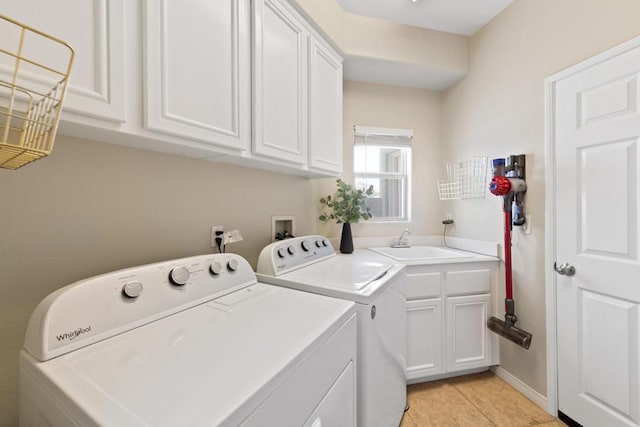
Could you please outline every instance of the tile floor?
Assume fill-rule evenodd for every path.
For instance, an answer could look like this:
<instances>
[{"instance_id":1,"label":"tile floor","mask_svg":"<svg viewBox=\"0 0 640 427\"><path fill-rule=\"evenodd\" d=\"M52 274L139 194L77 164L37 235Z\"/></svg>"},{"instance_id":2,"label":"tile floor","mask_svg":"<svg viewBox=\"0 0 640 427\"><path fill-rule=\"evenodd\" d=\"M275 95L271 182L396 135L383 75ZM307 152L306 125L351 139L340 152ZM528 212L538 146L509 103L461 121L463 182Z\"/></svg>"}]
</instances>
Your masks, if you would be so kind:
<instances>
[{"instance_id":1,"label":"tile floor","mask_svg":"<svg viewBox=\"0 0 640 427\"><path fill-rule=\"evenodd\" d=\"M547 413L490 371L482 373L418 384L408 386L408 400L410 407L405 415L400 427L478 427L489 426L512 427L537 426L544 427L567 427L563 423Z\"/></svg>"}]
</instances>

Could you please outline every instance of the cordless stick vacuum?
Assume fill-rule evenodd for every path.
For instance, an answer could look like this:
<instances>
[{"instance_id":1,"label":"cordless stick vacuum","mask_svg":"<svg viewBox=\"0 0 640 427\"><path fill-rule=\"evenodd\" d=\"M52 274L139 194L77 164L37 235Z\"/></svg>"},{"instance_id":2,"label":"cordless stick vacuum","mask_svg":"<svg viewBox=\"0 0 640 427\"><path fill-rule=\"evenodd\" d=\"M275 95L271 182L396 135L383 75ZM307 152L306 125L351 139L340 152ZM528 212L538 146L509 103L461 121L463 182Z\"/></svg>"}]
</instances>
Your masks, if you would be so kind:
<instances>
[{"instance_id":1,"label":"cordless stick vacuum","mask_svg":"<svg viewBox=\"0 0 640 427\"><path fill-rule=\"evenodd\" d=\"M493 175L490 185L490 190L492 194L503 197L504 225L504 255L506 291L504 320L492 316L487 322L487 327L492 331L528 350L533 339L531 334L515 326L517 319L515 312L515 303L513 297L511 248L511 230L513 225L520 226L525 225L524 204L524 194L526 190L525 173L525 155L511 155L508 164L505 164L505 159L494 159L492 163ZM514 211L512 216L512 206Z\"/></svg>"}]
</instances>

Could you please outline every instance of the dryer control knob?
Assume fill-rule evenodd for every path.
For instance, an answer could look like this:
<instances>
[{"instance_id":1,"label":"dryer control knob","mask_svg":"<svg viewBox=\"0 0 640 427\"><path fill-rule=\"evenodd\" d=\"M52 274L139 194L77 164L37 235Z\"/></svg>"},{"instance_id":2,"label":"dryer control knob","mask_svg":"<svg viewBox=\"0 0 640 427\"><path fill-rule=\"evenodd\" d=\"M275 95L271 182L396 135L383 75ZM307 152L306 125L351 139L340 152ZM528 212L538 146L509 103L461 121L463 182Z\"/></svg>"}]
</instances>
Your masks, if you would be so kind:
<instances>
[{"instance_id":1,"label":"dryer control knob","mask_svg":"<svg viewBox=\"0 0 640 427\"><path fill-rule=\"evenodd\" d=\"M237 260L238 259L232 258L228 261L227 266L228 270L232 271L236 271L238 269L239 265L239 264Z\"/></svg>"},{"instance_id":2,"label":"dryer control knob","mask_svg":"<svg viewBox=\"0 0 640 427\"><path fill-rule=\"evenodd\" d=\"M315 244L317 248L321 248L322 246L322 241L320 240L316 240Z\"/></svg>"},{"instance_id":3,"label":"dryer control knob","mask_svg":"<svg viewBox=\"0 0 640 427\"><path fill-rule=\"evenodd\" d=\"M310 245L309 241L305 240L301 242L301 246L304 251L306 252L310 250L311 249L311 245Z\"/></svg>"},{"instance_id":4,"label":"dryer control knob","mask_svg":"<svg viewBox=\"0 0 640 427\"><path fill-rule=\"evenodd\" d=\"M211 274L212 274L215 276L221 274L222 269L222 265L218 262L215 261L211 263L209 269Z\"/></svg>"},{"instance_id":5,"label":"dryer control knob","mask_svg":"<svg viewBox=\"0 0 640 427\"><path fill-rule=\"evenodd\" d=\"M277 249L277 254L279 258L284 258L286 254L286 252L284 248L281 248Z\"/></svg>"},{"instance_id":6,"label":"dryer control knob","mask_svg":"<svg viewBox=\"0 0 640 427\"><path fill-rule=\"evenodd\" d=\"M322 242L323 246L327 247L328 245L328 241L325 239L323 239Z\"/></svg>"},{"instance_id":7,"label":"dryer control knob","mask_svg":"<svg viewBox=\"0 0 640 427\"><path fill-rule=\"evenodd\" d=\"M124 296L132 299L137 298L141 294L143 290L143 286L141 282L137 281L129 281L122 287L122 292Z\"/></svg>"},{"instance_id":8,"label":"dryer control knob","mask_svg":"<svg viewBox=\"0 0 640 427\"><path fill-rule=\"evenodd\" d=\"M287 248L287 252L291 255L293 255L295 252L295 250L293 246L288 246Z\"/></svg>"},{"instance_id":9,"label":"dryer control knob","mask_svg":"<svg viewBox=\"0 0 640 427\"><path fill-rule=\"evenodd\" d=\"M169 274L169 279L171 283L178 286L186 285L190 277L190 273L188 269L184 266L180 266L171 270Z\"/></svg>"}]
</instances>

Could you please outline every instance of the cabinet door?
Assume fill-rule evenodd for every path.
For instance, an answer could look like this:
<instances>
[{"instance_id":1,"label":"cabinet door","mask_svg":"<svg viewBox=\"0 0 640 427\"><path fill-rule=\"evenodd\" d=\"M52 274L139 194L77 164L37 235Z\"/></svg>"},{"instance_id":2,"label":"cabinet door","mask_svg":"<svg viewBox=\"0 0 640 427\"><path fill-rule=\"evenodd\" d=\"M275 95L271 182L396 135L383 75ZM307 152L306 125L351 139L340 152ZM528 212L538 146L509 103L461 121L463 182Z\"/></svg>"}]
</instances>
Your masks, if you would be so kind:
<instances>
[{"instance_id":1,"label":"cabinet door","mask_svg":"<svg viewBox=\"0 0 640 427\"><path fill-rule=\"evenodd\" d=\"M299 19L287 5L277 0L255 0L253 12L253 29L254 103L253 118L254 122L253 147L254 153L295 164L305 165L307 161L307 132L306 127L307 117L307 43L308 33Z\"/></svg>"},{"instance_id":2,"label":"cabinet door","mask_svg":"<svg viewBox=\"0 0 640 427\"><path fill-rule=\"evenodd\" d=\"M447 298L446 307L446 325L447 341L446 350L447 368L448 372L486 366L490 365L491 359L490 355L489 334L486 324L489 315L490 295L480 295L453 297Z\"/></svg>"},{"instance_id":3,"label":"cabinet door","mask_svg":"<svg viewBox=\"0 0 640 427\"><path fill-rule=\"evenodd\" d=\"M250 141L250 27L249 0L218 0L214 2L204 2L197 0L186 0L178 2L166 0L146 0L144 9L145 27L144 33L145 83L144 110L144 126L151 130L240 150L249 149Z\"/></svg>"},{"instance_id":4,"label":"cabinet door","mask_svg":"<svg viewBox=\"0 0 640 427\"><path fill-rule=\"evenodd\" d=\"M442 321L443 315L443 303L441 298L423 300L407 301L407 342L408 346L407 353L407 379L409 380L438 374L443 372L442 360L443 338L443 325Z\"/></svg>"},{"instance_id":5,"label":"cabinet door","mask_svg":"<svg viewBox=\"0 0 640 427\"><path fill-rule=\"evenodd\" d=\"M59 38L72 45L75 50L75 56L63 109L62 120L76 121L69 113L106 120L112 122L124 122L126 117L125 104L124 19L123 0L56 0L23 0L2 2L2 13L18 21ZM58 69L66 69L65 65L68 55L61 57L60 52L47 46L42 46L37 43L31 44L27 39L24 53L26 57L42 64L53 65ZM34 80L35 85L46 85L46 82ZM0 70L3 75L5 70Z\"/></svg>"},{"instance_id":6,"label":"cabinet door","mask_svg":"<svg viewBox=\"0 0 640 427\"><path fill-rule=\"evenodd\" d=\"M342 157L343 153L342 136L342 60L319 43L315 38L311 37L309 45L309 118L308 128L309 140L309 167L338 174L342 173Z\"/></svg>"}]
</instances>

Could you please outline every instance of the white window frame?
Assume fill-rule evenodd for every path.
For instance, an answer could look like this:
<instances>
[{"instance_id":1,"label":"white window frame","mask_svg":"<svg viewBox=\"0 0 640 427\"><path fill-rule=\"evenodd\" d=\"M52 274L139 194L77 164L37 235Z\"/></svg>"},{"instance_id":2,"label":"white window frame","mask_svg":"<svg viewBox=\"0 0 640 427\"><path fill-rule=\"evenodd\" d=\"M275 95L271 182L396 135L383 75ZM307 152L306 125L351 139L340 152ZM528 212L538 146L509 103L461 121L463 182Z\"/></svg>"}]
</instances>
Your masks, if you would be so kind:
<instances>
[{"instance_id":1,"label":"white window frame","mask_svg":"<svg viewBox=\"0 0 640 427\"><path fill-rule=\"evenodd\" d=\"M354 126L354 182L359 178L388 179L400 180L402 187L403 204L398 206L403 215L399 216L389 217L380 217L374 216L367 222L378 222L382 223L397 222L410 222L411 218L411 143L413 136L413 129L408 129L388 128L364 126ZM386 172L374 173L358 171L355 168L356 157L355 156L355 146L359 145L372 146L384 148L404 148L400 155L404 164L404 172L392 173L394 172Z\"/></svg>"}]
</instances>

